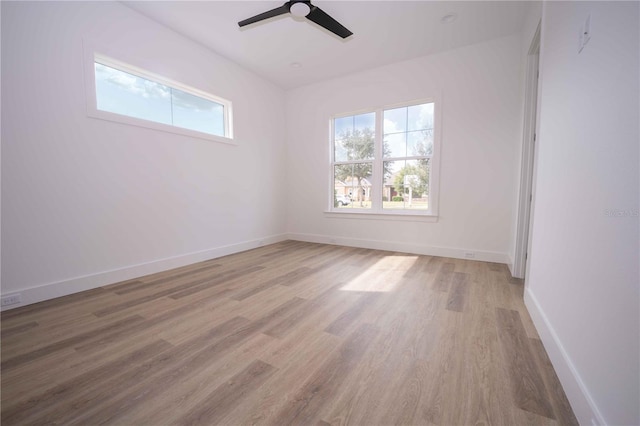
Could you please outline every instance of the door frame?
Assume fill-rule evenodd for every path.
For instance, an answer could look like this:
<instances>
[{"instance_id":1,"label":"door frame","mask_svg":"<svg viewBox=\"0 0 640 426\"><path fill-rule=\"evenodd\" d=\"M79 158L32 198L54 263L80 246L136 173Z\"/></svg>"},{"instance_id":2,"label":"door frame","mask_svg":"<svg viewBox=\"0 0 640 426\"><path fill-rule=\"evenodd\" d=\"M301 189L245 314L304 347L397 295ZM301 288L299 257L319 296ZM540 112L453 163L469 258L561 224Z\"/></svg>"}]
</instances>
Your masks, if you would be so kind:
<instances>
[{"instance_id":1,"label":"door frame","mask_svg":"<svg viewBox=\"0 0 640 426\"><path fill-rule=\"evenodd\" d=\"M523 135L522 157L518 207L515 250L512 276L518 278L524 278L527 268L530 231L531 213L533 205L533 179L535 167L535 150L537 127L538 93L538 86L540 51L540 22L531 43L527 58L525 88Z\"/></svg>"}]
</instances>

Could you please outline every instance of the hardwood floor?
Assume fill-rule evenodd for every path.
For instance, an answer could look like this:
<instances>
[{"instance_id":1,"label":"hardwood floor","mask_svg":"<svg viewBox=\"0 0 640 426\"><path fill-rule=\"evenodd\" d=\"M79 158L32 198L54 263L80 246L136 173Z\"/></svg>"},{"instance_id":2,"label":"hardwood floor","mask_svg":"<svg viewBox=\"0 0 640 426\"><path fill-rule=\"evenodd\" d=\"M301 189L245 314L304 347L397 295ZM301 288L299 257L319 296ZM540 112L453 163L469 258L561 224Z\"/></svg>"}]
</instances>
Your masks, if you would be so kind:
<instances>
[{"instance_id":1,"label":"hardwood floor","mask_svg":"<svg viewBox=\"0 0 640 426\"><path fill-rule=\"evenodd\" d=\"M373 425L451 425L474 424L519 425L575 425L576 420L522 301L523 284L511 278L505 265L288 241L5 312L1 315L1 420L3 425L44 424L98 425L227 424L313 425L342 424Z\"/></svg>"}]
</instances>

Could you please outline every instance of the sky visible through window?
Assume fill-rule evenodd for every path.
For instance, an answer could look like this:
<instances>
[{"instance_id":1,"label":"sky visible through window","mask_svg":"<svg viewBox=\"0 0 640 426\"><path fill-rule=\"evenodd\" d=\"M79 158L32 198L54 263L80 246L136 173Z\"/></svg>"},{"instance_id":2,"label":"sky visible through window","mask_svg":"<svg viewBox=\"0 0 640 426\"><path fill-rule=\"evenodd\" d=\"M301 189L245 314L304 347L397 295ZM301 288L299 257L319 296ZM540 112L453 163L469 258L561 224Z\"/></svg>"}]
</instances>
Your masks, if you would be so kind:
<instances>
[{"instance_id":1,"label":"sky visible through window","mask_svg":"<svg viewBox=\"0 0 640 426\"><path fill-rule=\"evenodd\" d=\"M390 109L384 111L384 124L383 129L385 145L388 149L384 157L391 158L431 155L433 148L433 103L426 103L426 104Z\"/></svg>"},{"instance_id":2,"label":"sky visible through window","mask_svg":"<svg viewBox=\"0 0 640 426\"><path fill-rule=\"evenodd\" d=\"M224 105L137 76L96 62L95 69L97 109L150 121L225 137L224 120Z\"/></svg>"},{"instance_id":3,"label":"sky visible through window","mask_svg":"<svg viewBox=\"0 0 640 426\"><path fill-rule=\"evenodd\" d=\"M373 136L375 132L375 113L367 113L363 114L335 119L334 123L335 157L335 161L361 160L372 159L374 155L373 143L373 139L370 140L370 146L361 146L360 149L354 149L353 144L345 144L345 138L352 137L357 134L369 134Z\"/></svg>"},{"instance_id":4,"label":"sky visible through window","mask_svg":"<svg viewBox=\"0 0 640 426\"><path fill-rule=\"evenodd\" d=\"M432 102L423 104L384 110L383 125L383 142L385 179L383 209L428 209L428 203L430 158L433 153L433 128L434 106Z\"/></svg>"}]
</instances>

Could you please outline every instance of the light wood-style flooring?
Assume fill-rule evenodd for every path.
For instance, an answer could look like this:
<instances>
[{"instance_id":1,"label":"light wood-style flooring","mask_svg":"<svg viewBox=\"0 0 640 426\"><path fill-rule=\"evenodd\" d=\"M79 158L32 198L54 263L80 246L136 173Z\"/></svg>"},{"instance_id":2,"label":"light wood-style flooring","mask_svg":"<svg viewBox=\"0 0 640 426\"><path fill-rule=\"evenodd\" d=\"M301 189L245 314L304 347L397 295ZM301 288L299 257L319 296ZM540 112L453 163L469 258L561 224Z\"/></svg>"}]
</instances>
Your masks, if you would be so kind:
<instances>
[{"instance_id":1,"label":"light wood-style flooring","mask_svg":"<svg viewBox=\"0 0 640 426\"><path fill-rule=\"evenodd\" d=\"M1 420L3 425L67 424L72 425L166 425L217 424L316 425L339 424L370 425L560 425L578 424L525 308L522 282L511 278L505 265L291 241L284 242L24 307L1 313Z\"/></svg>"}]
</instances>

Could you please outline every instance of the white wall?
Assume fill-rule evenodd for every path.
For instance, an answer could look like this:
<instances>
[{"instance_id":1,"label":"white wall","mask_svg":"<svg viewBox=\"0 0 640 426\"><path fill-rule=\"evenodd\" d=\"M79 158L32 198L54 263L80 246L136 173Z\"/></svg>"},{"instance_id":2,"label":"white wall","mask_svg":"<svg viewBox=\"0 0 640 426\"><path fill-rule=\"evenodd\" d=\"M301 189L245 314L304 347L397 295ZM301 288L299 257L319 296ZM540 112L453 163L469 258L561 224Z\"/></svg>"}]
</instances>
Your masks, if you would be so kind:
<instances>
[{"instance_id":1,"label":"white wall","mask_svg":"<svg viewBox=\"0 0 640 426\"><path fill-rule=\"evenodd\" d=\"M531 1L526 4L525 9L525 14L522 26L522 39L521 52L523 56L522 60L525 62L531 46L531 43L534 37L541 19L542 11L542 2L538 1Z\"/></svg>"},{"instance_id":2,"label":"white wall","mask_svg":"<svg viewBox=\"0 0 640 426\"><path fill-rule=\"evenodd\" d=\"M640 425L639 352L640 327L639 233L639 89L639 3L632 2L547 2L543 12L540 81L540 107L536 181L534 197L532 247L525 300L570 401L581 424ZM579 29L590 12L592 38L580 55L577 51ZM609 216L608 211L616 211L620 216Z\"/></svg>"},{"instance_id":3,"label":"white wall","mask_svg":"<svg viewBox=\"0 0 640 426\"><path fill-rule=\"evenodd\" d=\"M289 91L286 96L288 159L288 230L293 238L352 245L455 256L463 256L465 251L475 251L478 258L506 263L512 230L512 211L515 207L516 187L514 158L517 146L521 141L521 39L519 34L446 52L394 64ZM442 145L439 208L440 217L437 223L378 220L359 220L330 217L324 214L332 188L329 176L329 120L331 115L433 96L439 90L442 96Z\"/></svg>"},{"instance_id":4,"label":"white wall","mask_svg":"<svg viewBox=\"0 0 640 426\"><path fill-rule=\"evenodd\" d=\"M208 258L284 238L286 209L279 201L284 197L285 167L284 122L284 91L208 50L115 2L2 2L2 294L21 291L25 303L59 295ZM237 147L87 117L83 79L83 38L108 47L138 61L135 65L214 94L233 101Z\"/></svg>"}]
</instances>

